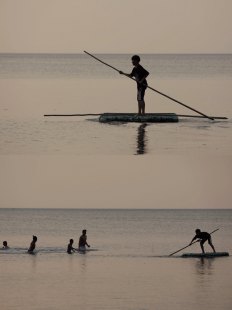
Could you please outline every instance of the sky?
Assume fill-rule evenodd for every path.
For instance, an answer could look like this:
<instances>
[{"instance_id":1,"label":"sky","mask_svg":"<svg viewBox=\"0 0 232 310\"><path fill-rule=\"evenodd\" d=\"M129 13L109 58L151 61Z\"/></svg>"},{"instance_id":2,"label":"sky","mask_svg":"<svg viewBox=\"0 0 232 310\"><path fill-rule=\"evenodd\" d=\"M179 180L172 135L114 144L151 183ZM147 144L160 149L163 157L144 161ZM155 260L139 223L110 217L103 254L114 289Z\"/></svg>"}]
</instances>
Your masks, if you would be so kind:
<instances>
[{"instance_id":1,"label":"sky","mask_svg":"<svg viewBox=\"0 0 232 310\"><path fill-rule=\"evenodd\" d=\"M232 0L99 0L0 0L0 53L80 53L84 50L97 53L223 53L232 53L232 42L231 38L232 20Z\"/></svg>"}]
</instances>

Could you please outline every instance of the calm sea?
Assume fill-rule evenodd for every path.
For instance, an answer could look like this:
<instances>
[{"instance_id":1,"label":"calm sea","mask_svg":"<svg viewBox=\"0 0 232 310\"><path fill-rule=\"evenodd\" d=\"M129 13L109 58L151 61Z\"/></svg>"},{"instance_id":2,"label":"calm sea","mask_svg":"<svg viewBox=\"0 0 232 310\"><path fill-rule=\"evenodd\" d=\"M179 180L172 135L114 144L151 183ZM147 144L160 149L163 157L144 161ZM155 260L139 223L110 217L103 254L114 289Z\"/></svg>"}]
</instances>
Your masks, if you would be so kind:
<instances>
[{"instance_id":1,"label":"calm sea","mask_svg":"<svg viewBox=\"0 0 232 310\"><path fill-rule=\"evenodd\" d=\"M108 67L96 61L89 56L84 54L1 54L0 58L1 78L62 78L112 78L116 78L115 71ZM150 73L156 79L165 78L197 78L201 77L208 78L232 78L232 54L145 54L140 56L142 64L148 69ZM131 72L131 54L96 54L98 58L120 70L127 72Z\"/></svg>"},{"instance_id":2,"label":"calm sea","mask_svg":"<svg viewBox=\"0 0 232 310\"><path fill-rule=\"evenodd\" d=\"M232 265L230 257L213 259L184 259L180 257L181 252L171 259L168 255L189 243L197 227L207 231L219 230L212 235L216 250L231 252L232 150L232 110L231 105L232 55L141 55L142 65L150 72L149 85L208 115L229 117L227 121L215 121L184 118L173 124L100 124L97 116L44 118L44 114L98 113L109 112L137 112L136 87L132 81L85 55L42 54L0 54L0 232L1 240L7 240L11 248L8 252L0 251L0 291L1 309L37 310L41 309L52 310L75 309L176 310L231 309L231 273ZM177 104L147 89L146 96L146 112L174 112L180 114L194 114ZM83 228L88 229L88 240L93 250L85 254L68 255L65 251L69 239L73 237L75 246ZM131 55L103 55L96 55L104 61L125 72L131 72ZM27 255L26 251L34 234L38 236L36 255ZM200 252L199 244L184 251Z\"/></svg>"},{"instance_id":3,"label":"calm sea","mask_svg":"<svg viewBox=\"0 0 232 310\"><path fill-rule=\"evenodd\" d=\"M71 55L55 54L0 54L1 120L0 129L0 146L1 154L59 154L94 155L116 154L121 155L165 153L173 152L179 154L186 152L191 152L196 148L203 151L207 148L217 153L226 151L231 148L231 95L230 88L232 76L232 55L141 55L143 65L150 71L149 84L159 90L206 114L216 116L226 116L230 120L212 122L207 120L183 119L177 124L155 124L147 126L136 124L103 125L98 123L98 117L44 118L43 114L63 114L117 112L137 112L136 93L136 88L133 81L127 79L108 67L83 54ZM147 112L175 112L181 114L195 114L175 103L149 90L146 96ZM108 55L96 55L104 61L126 72L131 72L130 55Z\"/></svg>"},{"instance_id":4,"label":"calm sea","mask_svg":"<svg viewBox=\"0 0 232 310\"><path fill-rule=\"evenodd\" d=\"M159 210L119 210L21 209L0 209L0 234L2 239L7 239L11 248L7 251L0 251L1 281L0 288L2 309L69 309L73 307L77 309L174 309L203 309L207 306L213 309L230 309L232 304L231 291L231 258L203 259L183 259L180 255L185 252L200 252L199 243L179 253L172 257L168 257L169 254L187 245L193 237L195 228L199 227L209 232L219 228L212 236L217 251L232 251L232 210ZM73 237L76 247L83 227L87 229L88 241L91 246L92 251L82 254L67 255L66 250L69 239ZM32 234L36 234L38 238L36 255L28 255L26 251L31 241ZM206 245L206 250L210 251L210 247Z\"/></svg>"},{"instance_id":5,"label":"calm sea","mask_svg":"<svg viewBox=\"0 0 232 310\"><path fill-rule=\"evenodd\" d=\"M218 153L224 153L231 148L231 95L230 88L232 76L232 55L141 55L143 66L150 70L149 84L159 90L206 114L216 116L226 116L230 120L213 122L206 120L189 119L183 118L179 124L155 124L147 126L132 124L103 125L98 123L98 117L44 118L43 114L63 114L117 112L137 112L136 93L136 88L133 81L121 76L117 72L85 55L41 54L0 54L0 96L1 100L0 149L1 154L42 154L111 155L116 154L121 155L165 153L173 152L179 154L186 152L191 152L196 148L201 151L206 149ZM149 90L146 96L147 112L173 112L181 114L195 114L175 103ZM130 55L108 55L96 55L104 61L126 72L131 72Z\"/></svg>"}]
</instances>

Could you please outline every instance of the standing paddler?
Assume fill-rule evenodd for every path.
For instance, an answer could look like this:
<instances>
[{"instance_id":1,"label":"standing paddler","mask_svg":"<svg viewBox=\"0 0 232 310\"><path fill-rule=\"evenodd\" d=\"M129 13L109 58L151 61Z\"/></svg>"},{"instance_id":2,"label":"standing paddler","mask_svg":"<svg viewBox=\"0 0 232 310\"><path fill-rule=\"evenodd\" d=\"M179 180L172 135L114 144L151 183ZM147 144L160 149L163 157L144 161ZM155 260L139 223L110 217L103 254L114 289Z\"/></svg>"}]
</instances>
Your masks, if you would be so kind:
<instances>
[{"instance_id":1,"label":"standing paddler","mask_svg":"<svg viewBox=\"0 0 232 310\"><path fill-rule=\"evenodd\" d=\"M137 91L138 111L138 115L144 115L145 113L145 100L144 102L145 91L147 87L147 83L146 79L149 74L149 72L143 68L140 64L140 58L138 55L134 55L131 59L134 67L131 73L129 74L127 74L121 71L118 72L121 74L123 74L131 78L134 77L137 83Z\"/></svg>"},{"instance_id":2,"label":"standing paddler","mask_svg":"<svg viewBox=\"0 0 232 310\"><path fill-rule=\"evenodd\" d=\"M208 243L211 247L212 248L214 253L216 252L216 251L212 243L212 239L210 234L207 232L201 232L200 228L195 230L196 235L193 238L189 245L190 245L194 242L192 241L199 239L201 248L202 249L202 253L205 254L204 248L204 244L207 240L208 242Z\"/></svg>"}]
</instances>

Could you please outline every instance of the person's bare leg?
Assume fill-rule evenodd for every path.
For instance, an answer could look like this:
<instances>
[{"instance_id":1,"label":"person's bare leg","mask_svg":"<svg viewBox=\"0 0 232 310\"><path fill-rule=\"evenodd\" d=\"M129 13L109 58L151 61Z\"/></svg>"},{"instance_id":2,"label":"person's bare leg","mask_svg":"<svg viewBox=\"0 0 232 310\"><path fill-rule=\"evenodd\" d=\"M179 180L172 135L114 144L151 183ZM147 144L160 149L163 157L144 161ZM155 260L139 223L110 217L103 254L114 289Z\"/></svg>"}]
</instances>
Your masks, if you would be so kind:
<instances>
[{"instance_id":1,"label":"person's bare leg","mask_svg":"<svg viewBox=\"0 0 232 310\"><path fill-rule=\"evenodd\" d=\"M212 249L213 249L214 253L216 252L216 251L213 245L211 240L208 241L208 242Z\"/></svg>"},{"instance_id":2,"label":"person's bare leg","mask_svg":"<svg viewBox=\"0 0 232 310\"><path fill-rule=\"evenodd\" d=\"M141 115L142 113L141 101L138 101L138 115Z\"/></svg>"},{"instance_id":3,"label":"person's bare leg","mask_svg":"<svg viewBox=\"0 0 232 310\"><path fill-rule=\"evenodd\" d=\"M203 254L205 254L204 247L202 242L200 242L201 249Z\"/></svg>"},{"instance_id":4,"label":"person's bare leg","mask_svg":"<svg viewBox=\"0 0 232 310\"><path fill-rule=\"evenodd\" d=\"M138 114L140 115L144 115L145 113L145 102L140 100L139 102L138 100Z\"/></svg>"},{"instance_id":5,"label":"person's bare leg","mask_svg":"<svg viewBox=\"0 0 232 310\"><path fill-rule=\"evenodd\" d=\"M141 112L144 116L145 112L145 101L141 101Z\"/></svg>"}]
</instances>

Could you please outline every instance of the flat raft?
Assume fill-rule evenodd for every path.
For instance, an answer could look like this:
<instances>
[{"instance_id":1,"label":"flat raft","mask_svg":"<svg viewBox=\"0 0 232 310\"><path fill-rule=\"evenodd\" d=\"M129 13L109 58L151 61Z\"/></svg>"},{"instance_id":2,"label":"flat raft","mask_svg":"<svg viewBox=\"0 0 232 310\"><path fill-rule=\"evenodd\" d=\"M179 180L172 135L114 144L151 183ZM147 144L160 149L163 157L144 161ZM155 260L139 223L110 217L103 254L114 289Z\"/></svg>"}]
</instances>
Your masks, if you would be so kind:
<instances>
[{"instance_id":1,"label":"flat raft","mask_svg":"<svg viewBox=\"0 0 232 310\"><path fill-rule=\"evenodd\" d=\"M99 118L99 122L105 123L116 122L132 122L145 123L143 122L158 123L177 122L179 121L178 116L174 113L147 113L144 115L139 115L135 113L102 113Z\"/></svg>"},{"instance_id":2,"label":"flat raft","mask_svg":"<svg viewBox=\"0 0 232 310\"><path fill-rule=\"evenodd\" d=\"M213 258L218 257L229 256L229 253L227 252L219 252L213 253L213 252L211 253L204 253L206 254L200 253L184 253L182 256L182 257L187 258Z\"/></svg>"}]
</instances>

